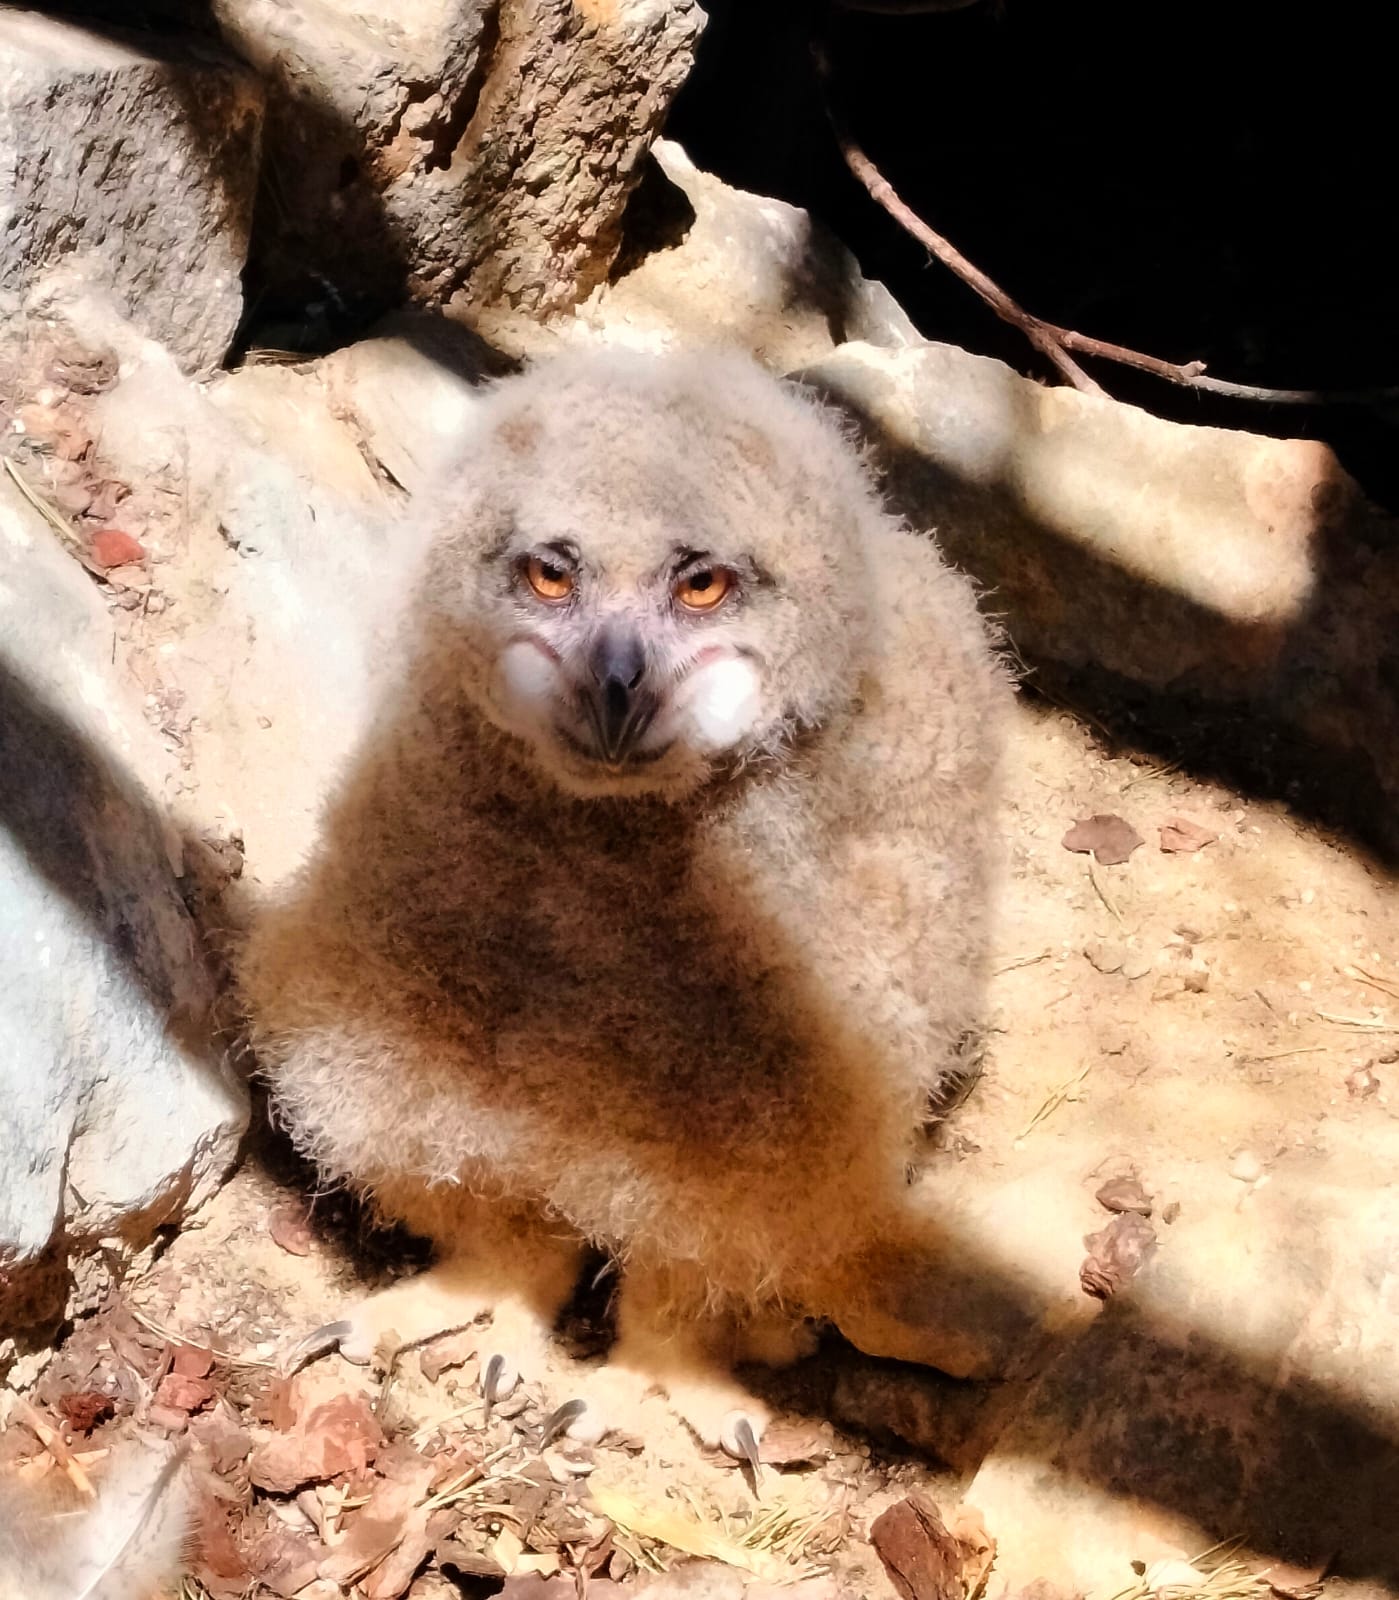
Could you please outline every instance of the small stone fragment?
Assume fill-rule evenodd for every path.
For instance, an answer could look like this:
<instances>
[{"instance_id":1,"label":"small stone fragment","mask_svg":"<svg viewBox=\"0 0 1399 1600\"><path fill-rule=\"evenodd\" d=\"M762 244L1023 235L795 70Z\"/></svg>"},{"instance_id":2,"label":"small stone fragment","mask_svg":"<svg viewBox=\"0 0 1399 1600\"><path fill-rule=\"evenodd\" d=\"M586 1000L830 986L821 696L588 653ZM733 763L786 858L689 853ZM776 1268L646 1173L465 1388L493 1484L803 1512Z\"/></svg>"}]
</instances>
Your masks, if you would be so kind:
<instances>
[{"instance_id":1,"label":"small stone fragment","mask_svg":"<svg viewBox=\"0 0 1399 1600\"><path fill-rule=\"evenodd\" d=\"M1373 1063L1368 1063L1353 1070L1345 1079L1345 1083L1348 1096L1354 1099L1369 1099L1377 1093L1380 1087L1380 1080L1373 1070Z\"/></svg>"},{"instance_id":2,"label":"small stone fragment","mask_svg":"<svg viewBox=\"0 0 1399 1600\"><path fill-rule=\"evenodd\" d=\"M1134 1212L1125 1212L1115 1217L1103 1230L1084 1238L1089 1254L1080 1268L1080 1283L1085 1293L1093 1297L1106 1300L1131 1280L1153 1251L1156 1243L1155 1230L1145 1217Z\"/></svg>"},{"instance_id":3,"label":"small stone fragment","mask_svg":"<svg viewBox=\"0 0 1399 1600\"><path fill-rule=\"evenodd\" d=\"M1263 1175L1263 1166L1257 1155L1249 1149L1241 1149L1234 1154L1229 1169L1229 1175L1241 1182L1251 1184L1257 1183Z\"/></svg>"},{"instance_id":4,"label":"small stone fragment","mask_svg":"<svg viewBox=\"0 0 1399 1600\"><path fill-rule=\"evenodd\" d=\"M1152 1214L1153 1203L1137 1178L1124 1176L1109 1179L1100 1186L1095 1194L1095 1198L1105 1209L1117 1213L1135 1213L1147 1218Z\"/></svg>"},{"instance_id":5,"label":"small stone fragment","mask_svg":"<svg viewBox=\"0 0 1399 1600\"><path fill-rule=\"evenodd\" d=\"M1095 940L1084 946L1083 954L1092 966L1101 973L1108 974L1119 972L1123 969L1126 953L1121 946L1100 940Z\"/></svg>"},{"instance_id":6,"label":"small stone fragment","mask_svg":"<svg viewBox=\"0 0 1399 1600\"><path fill-rule=\"evenodd\" d=\"M155 1399L157 1406L188 1414L201 1410L215 1398L216 1391L206 1379L185 1376L177 1372L171 1372L161 1382L156 1391Z\"/></svg>"},{"instance_id":7,"label":"small stone fragment","mask_svg":"<svg viewBox=\"0 0 1399 1600\"><path fill-rule=\"evenodd\" d=\"M1111 814L1096 814L1090 818L1076 822L1062 838L1063 847L1075 853L1091 853L1100 865L1115 865L1125 863L1131 855L1144 841L1132 826L1122 818Z\"/></svg>"},{"instance_id":8,"label":"small stone fragment","mask_svg":"<svg viewBox=\"0 0 1399 1600\"><path fill-rule=\"evenodd\" d=\"M207 1378L213 1366L214 1357L212 1351L205 1347L186 1343L174 1345L172 1359L172 1371L183 1377L203 1379Z\"/></svg>"},{"instance_id":9,"label":"small stone fragment","mask_svg":"<svg viewBox=\"0 0 1399 1600\"><path fill-rule=\"evenodd\" d=\"M145 549L135 537L120 529L109 527L98 529L91 537L90 550L93 561L105 569L140 563L145 559Z\"/></svg>"},{"instance_id":10,"label":"small stone fragment","mask_svg":"<svg viewBox=\"0 0 1399 1600\"><path fill-rule=\"evenodd\" d=\"M870 1540L901 1600L964 1600L963 1549L946 1528L936 1506L925 1496L914 1493L880 1515L870 1527Z\"/></svg>"}]
</instances>

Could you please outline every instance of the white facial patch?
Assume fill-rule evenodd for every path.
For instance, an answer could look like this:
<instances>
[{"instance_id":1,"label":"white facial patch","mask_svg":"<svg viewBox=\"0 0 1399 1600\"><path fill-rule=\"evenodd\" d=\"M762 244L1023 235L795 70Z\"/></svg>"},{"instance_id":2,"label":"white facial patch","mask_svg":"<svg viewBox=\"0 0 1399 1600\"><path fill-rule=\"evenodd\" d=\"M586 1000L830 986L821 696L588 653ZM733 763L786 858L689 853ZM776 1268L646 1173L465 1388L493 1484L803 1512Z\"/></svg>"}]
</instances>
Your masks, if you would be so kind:
<instances>
[{"instance_id":1,"label":"white facial patch","mask_svg":"<svg viewBox=\"0 0 1399 1600\"><path fill-rule=\"evenodd\" d=\"M760 688L758 674L752 664L743 658L728 656L700 667L686 683L686 713L695 747L704 751L718 751L730 748L739 742L754 726L760 712Z\"/></svg>"},{"instance_id":2,"label":"white facial patch","mask_svg":"<svg viewBox=\"0 0 1399 1600\"><path fill-rule=\"evenodd\" d=\"M523 721L533 723L544 719L558 691L559 671L557 664L548 654L535 645L521 639L509 644L500 656L499 666L503 703L510 715Z\"/></svg>"}]
</instances>

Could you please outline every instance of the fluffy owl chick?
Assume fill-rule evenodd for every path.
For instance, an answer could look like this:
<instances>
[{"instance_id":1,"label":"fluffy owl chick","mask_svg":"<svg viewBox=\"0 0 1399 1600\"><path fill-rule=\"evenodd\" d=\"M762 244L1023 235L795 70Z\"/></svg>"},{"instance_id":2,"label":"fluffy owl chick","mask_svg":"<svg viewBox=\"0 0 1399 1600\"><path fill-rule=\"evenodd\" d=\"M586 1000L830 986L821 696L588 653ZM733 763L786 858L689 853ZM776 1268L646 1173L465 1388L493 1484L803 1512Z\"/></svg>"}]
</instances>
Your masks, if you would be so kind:
<instances>
[{"instance_id":1,"label":"fluffy owl chick","mask_svg":"<svg viewBox=\"0 0 1399 1600\"><path fill-rule=\"evenodd\" d=\"M342 1349L364 1358L383 1332L414 1340L490 1311L502 1352L530 1361L573 1285L584 1241L604 1246L625 1264L613 1368L661 1386L705 1439L731 1438L735 1356L792 1352L783 1319L827 1317L866 1349L959 1367L955 1330L935 1330L934 1242L909 1205L905 1168L919 1111L947 1073L978 1007L994 753L1008 689L967 582L882 508L842 427L810 397L737 357L592 354L566 357L499 386L429 515L424 572L386 675L379 716L330 807L316 856L250 940L242 975L255 1041L282 1115L305 1152L439 1246L439 1266L355 1309Z\"/></svg>"}]
</instances>

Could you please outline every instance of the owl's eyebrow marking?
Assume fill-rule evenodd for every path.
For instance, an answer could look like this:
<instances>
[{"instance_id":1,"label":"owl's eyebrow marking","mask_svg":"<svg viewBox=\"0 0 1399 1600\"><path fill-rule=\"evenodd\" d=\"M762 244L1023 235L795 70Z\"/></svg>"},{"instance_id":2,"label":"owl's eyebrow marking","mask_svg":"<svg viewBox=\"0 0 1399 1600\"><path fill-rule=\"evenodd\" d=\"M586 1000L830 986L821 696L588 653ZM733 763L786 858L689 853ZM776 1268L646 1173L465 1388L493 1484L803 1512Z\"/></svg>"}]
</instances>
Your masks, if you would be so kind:
<instances>
[{"instance_id":1,"label":"owl's eyebrow marking","mask_svg":"<svg viewBox=\"0 0 1399 1600\"><path fill-rule=\"evenodd\" d=\"M561 539L544 542L533 548L536 555L552 554L568 565L576 567L579 563L580 557L579 547L572 541L567 539Z\"/></svg>"}]
</instances>

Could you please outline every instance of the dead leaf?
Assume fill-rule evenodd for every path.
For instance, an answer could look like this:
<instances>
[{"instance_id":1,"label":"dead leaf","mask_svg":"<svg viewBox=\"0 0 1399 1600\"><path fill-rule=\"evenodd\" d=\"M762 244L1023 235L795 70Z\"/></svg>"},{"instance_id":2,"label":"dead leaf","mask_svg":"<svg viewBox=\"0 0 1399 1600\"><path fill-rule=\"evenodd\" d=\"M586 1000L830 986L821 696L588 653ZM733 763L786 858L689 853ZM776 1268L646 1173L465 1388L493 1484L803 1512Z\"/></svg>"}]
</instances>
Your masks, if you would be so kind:
<instances>
[{"instance_id":1,"label":"dead leaf","mask_svg":"<svg viewBox=\"0 0 1399 1600\"><path fill-rule=\"evenodd\" d=\"M423 1504L437 1464L404 1444L386 1447L377 1458L376 1467L387 1473L375 1485L366 1504L346 1523L346 1537L320 1565L320 1576L345 1584L358 1582L370 1600L399 1600L436 1542L426 1533L431 1513Z\"/></svg>"},{"instance_id":2,"label":"dead leaf","mask_svg":"<svg viewBox=\"0 0 1399 1600\"><path fill-rule=\"evenodd\" d=\"M89 548L93 561L102 568L109 569L144 562L146 555L144 548L136 538L123 530L111 527L103 527L94 532L90 537Z\"/></svg>"},{"instance_id":3,"label":"dead leaf","mask_svg":"<svg viewBox=\"0 0 1399 1600\"><path fill-rule=\"evenodd\" d=\"M1380 1087L1380 1079L1373 1070L1373 1063L1368 1063L1352 1071L1344 1080L1348 1096L1355 1099L1369 1099L1377 1093Z\"/></svg>"},{"instance_id":4,"label":"dead leaf","mask_svg":"<svg viewBox=\"0 0 1399 1600\"><path fill-rule=\"evenodd\" d=\"M973 1507L963 1504L954 1511L948 1520L948 1531L962 1549L962 1575L968 1600L974 1600L984 1589L993 1567L997 1548L996 1542L987 1530L981 1513Z\"/></svg>"},{"instance_id":5,"label":"dead leaf","mask_svg":"<svg viewBox=\"0 0 1399 1600\"><path fill-rule=\"evenodd\" d=\"M870 1527L870 1540L901 1600L964 1600L965 1588L962 1575L963 1553L959 1544L947 1530L935 1505L925 1496L913 1493L880 1515Z\"/></svg>"},{"instance_id":6,"label":"dead leaf","mask_svg":"<svg viewBox=\"0 0 1399 1600\"><path fill-rule=\"evenodd\" d=\"M307 1536L294 1533L284 1528L274 1527L257 1540L248 1551L247 1565L259 1582L283 1600L290 1600L316 1578L321 1554L318 1544Z\"/></svg>"},{"instance_id":7,"label":"dead leaf","mask_svg":"<svg viewBox=\"0 0 1399 1600\"><path fill-rule=\"evenodd\" d=\"M194 1533L192 1572L213 1600L242 1600L252 1586L251 1575L231 1531L225 1509L213 1497L207 1497L201 1505Z\"/></svg>"},{"instance_id":8,"label":"dead leaf","mask_svg":"<svg viewBox=\"0 0 1399 1600\"><path fill-rule=\"evenodd\" d=\"M1193 853L1218 840L1219 835L1183 817L1171 817L1160 827L1160 848L1163 853Z\"/></svg>"},{"instance_id":9,"label":"dead leaf","mask_svg":"<svg viewBox=\"0 0 1399 1600\"><path fill-rule=\"evenodd\" d=\"M1085 1294L1107 1300L1133 1277L1155 1248L1156 1238L1154 1228L1146 1218L1134 1212L1125 1212L1117 1216L1100 1231L1084 1238L1089 1254L1080 1269L1080 1282Z\"/></svg>"},{"instance_id":10,"label":"dead leaf","mask_svg":"<svg viewBox=\"0 0 1399 1600\"><path fill-rule=\"evenodd\" d=\"M451 1538L439 1542L436 1547L436 1555L439 1565L445 1569L449 1568L467 1577L498 1579L503 1576L501 1567L486 1551L474 1549L459 1539Z\"/></svg>"},{"instance_id":11,"label":"dead leaf","mask_svg":"<svg viewBox=\"0 0 1399 1600\"><path fill-rule=\"evenodd\" d=\"M341 1395L315 1408L293 1431L273 1438L254 1451L249 1463L250 1480L258 1487L280 1493L289 1493L311 1482L324 1480L348 1472L363 1471L382 1443L382 1434L365 1397L357 1395Z\"/></svg>"},{"instance_id":12,"label":"dead leaf","mask_svg":"<svg viewBox=\"0 0 1399 1600\"><path fill-rule=\"evenodd\" d=\"M269 1377L255 1397L252 1406L252 1415L255 1420L267 1423L278 1433L288 1433L293 1428L299 1411L298 1398L294 1377L279 1374Z\"/></svg>"},{"instance_id":13,"label":"dead leaf","mask_svg":"<svg viewBox=\"0 0 1399 1600\"><path fill-rule=\"evenodd\" d=\"M1122 818L1112 814L1096 814L1090 818L1076 822L1062 838L1063 847L1075 853L1091 853L1100 865L1113 865L1125 863L1131 855L1144 841L1134 828Z\"/></svg>"},{"instance_id":14,"label":"dead leaf","mask_svg":"<svg viewBox=\"0 0 1399 1600\"><path fill-rule=\"evenodd\" d=\"M104 523L109 522L116 513L119 505L128 497L130 492L126 485L114 480L102 480L95 485L91 502L88 507L87 514L90 518Z\"/></svg>"},{"instance_id":15,"label":"dead leaf","mask_svg":"<svg viewBox=\"0 0 1399 1600\"><path fill-rule=\"evenodd\" d=\"M1314 1600L1321 1593L1322 1583L1331 1563L1329 1559L1303 1567L1279 1561L1258 1569L1258 1573L1281 1600Z\"/></svg>"},{"instance_id":16,"label":"dead leaf","mask_svg":"<svg viewBox=\"0 0 1399 1600\"><path fill-rule=\"evenodd\" d=\"M57 1407L71 1433L88 1436L97 1424L111 1418L115 1413L116 1406L112 1397L97 1391L64 1394L57 1400Z\"/></svg>"},{"instance_id":17,"label":"dead leaf","mask_svg":"<svg viewBox=\"0 0 1399 1600\"><path fill-rule=\"evenodd\" d=\"M437 1383L443 1371L465 1365L478 1351L479 1337L475 1330L467 1329L432 1341L421 1348L418 1353L419 1368L430 1383Z\"/></svg>"},{"instance_id":18,"label":"dead leaf","mask_svg":"<svg viewBox=\"0 0 1399 1600\"><path fill-rule=\"evenodd\" d=\"M298 1257L308 1256L313 1249L314 1238L305 1209L299 1205L284 1205L273 1211L268 1220L268 1234L283 1251Z\"/></svg>"},{"instance_id":19,"label":"dead leaf","mask_svg":"<svg viewBox=\"0 0 1399 1600\"><path fill-rule=\"evenodd\" d=\"M580 1590L572 1576L541 1577L535 1574L524 1574L507 1579L498 1593L499 1600L576 1600ZM610 1579L591 1579L586 1587L590 1600L602 1600L622 1595L627 1592L622 1586Z\"/></svg>"},{"instance_id":20,"label":"dead leaf","mask_svg":"<svg viewBox=\"0 0 1399 1600\"><path fill-rule=\"evenodd\" d=\"M1116 1213L1135 1213L1147 1218L1152 1214L1153 1200L1145 1192L1139 1180L1134 1177L1123 1176L1109 1179L1100 1186L1094 1195L1097 1202L1109 1211Z\"/></svg>"}]
</instances>

